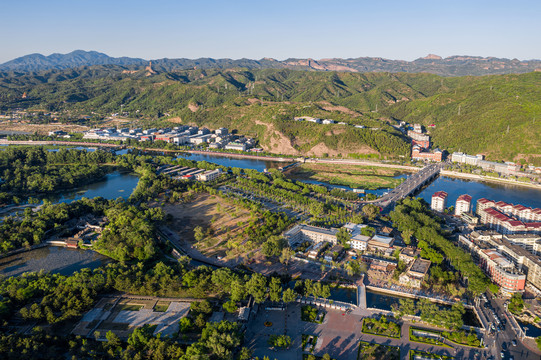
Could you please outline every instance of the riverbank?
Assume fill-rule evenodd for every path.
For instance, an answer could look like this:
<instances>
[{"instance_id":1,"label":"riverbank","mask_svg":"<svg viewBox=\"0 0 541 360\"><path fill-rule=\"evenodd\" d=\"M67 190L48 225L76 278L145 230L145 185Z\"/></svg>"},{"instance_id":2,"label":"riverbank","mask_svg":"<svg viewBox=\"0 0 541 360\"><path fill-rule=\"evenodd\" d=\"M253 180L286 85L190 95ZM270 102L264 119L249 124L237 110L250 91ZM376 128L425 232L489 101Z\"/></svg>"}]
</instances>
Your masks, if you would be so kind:
<instances>
[{"instance_id":1,"label":"riverbank","mask_svg":"<svg viewBox=\"0 0 541 360\"><path fill-rule=\"evenodd\" d=\"M304 163L297 166L288 171L288 177L297 180L304 181L308 180L316 183L321 182L334 185L346 186L350 188L355 188L368 190L385 189L394 188L399 184L404 181L404 170L396 168L392 168L362 165L318 163Z\"/></svg>"},{"instance_id":2,"label":"riverbank","mask_svg":"<svg viewBox=\"0 0 541 360\"><path fill-rule=\"evenodd\" d=\"M539 190L541 190L541 184L534 184L515 180L498 178L480 175L474 174L456 172L452 171L442 170L439 175L445 176L476 181L483 182L488 182L511 185L527 187Z\"/></svg>"}]
</instances>

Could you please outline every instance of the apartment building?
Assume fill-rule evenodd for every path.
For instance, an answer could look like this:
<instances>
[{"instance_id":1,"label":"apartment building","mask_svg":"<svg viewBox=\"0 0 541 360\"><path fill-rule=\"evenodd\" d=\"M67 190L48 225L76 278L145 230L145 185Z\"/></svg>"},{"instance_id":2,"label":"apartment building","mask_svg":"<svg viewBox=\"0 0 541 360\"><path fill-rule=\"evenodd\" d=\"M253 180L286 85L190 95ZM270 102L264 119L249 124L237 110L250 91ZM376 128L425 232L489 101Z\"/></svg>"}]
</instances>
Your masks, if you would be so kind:
<instances>
[{"instance_id":1,"label":"apartment building","mask_svg":"<svg viewBox=\"0 0 541 360\"><path fill-rule=\"evenodd\" d=\"M471 202L472 198L470 195L464 194L465 195L460 195L457 199L455 206L455 214L456 216L460 216L463 214L461 213L466 213L470 212L471 208Z\"/></svg>"},{"instance_id":2,"label":"apartment building","mask_svg":"<svg viewBox=\"0 0 541 360\"><path fill-rule=\"evenodd\" d=\"M431 209L436 211L443 212L445 209L447 204L447 200L448 194L444 191L436 191L438 192L434 193L431 199Z\"/></svg>"}]
</instances>

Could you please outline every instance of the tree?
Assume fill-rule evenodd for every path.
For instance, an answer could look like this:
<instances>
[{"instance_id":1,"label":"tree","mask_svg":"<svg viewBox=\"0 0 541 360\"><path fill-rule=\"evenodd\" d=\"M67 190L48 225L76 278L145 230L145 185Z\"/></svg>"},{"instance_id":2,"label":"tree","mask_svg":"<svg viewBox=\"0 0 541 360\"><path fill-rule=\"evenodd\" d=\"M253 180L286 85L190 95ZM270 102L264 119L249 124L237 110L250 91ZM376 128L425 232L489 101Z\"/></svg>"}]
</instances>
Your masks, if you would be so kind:
<instances>
[{"instance_id":1,"label":"tree","mask_svg":"<svg viewBox=\"0 0 541 360\"><path fill-rule=\"evenodd\" d=\"M514 293L511 298L508 305L508 310L512 313L516 315L519 315L522 311L524 307L524 302L521 293Z\"/></svg>"},{"instance_id":2,"label":"tree","mask_svg":"<svg viewBox=\"0 0 541 360\"><path fill-rule=\"evenodd\" d=\"M269 289L269 296L271 301L276 302L280 301L281 299L281 293L282 289L281 282L279 278L273 277L270 282Z\"/></svg>"},{"instance_id":3,"label":"tree","mask_svg":"<svg viewBox=\"0 0 541 360\"><path fill-rule=\"evenodd\" d=\"M373 227L368 226L361 228L361 233L362 235L371 237L375 235L376 231Z\"/></svg>"},{"instance_id":4,"label":"tree","mask_svg":"<svg viewBox=\"0 0 541 360\"><path fill-rule=\"evenodd\" d=\"M253 352L253 351L245 347L242 347L240 351L237 359L240 360L249 360L252 358Z\"/></svg>"},{"instance_id":5,"label":"tree","mask_svg":"<svg viewBox=\"0 0 541 360\"><path fill-rule=\"evenodd\" d=\"M338 242L345 246L347 245L351 238L351 235L344 227L340 228L336 235Z\"/></svg>"},{"instance_id":6,"label":"tree","mask_svg":"<svg viewBox=\"0 0 541 360\"><path fill-rule=\"evenodd\" d=\"M266 298L266 290L267 290L266 286L267 282L266 278L262 275L258 273L254 273L246 284L246 289L249 294L253 296L255 301L258 303L262 303Z\"/></svg>"},{"instance_id":7,"label":"tree","mask_svg":"<svg viewBox=\"0 0 541 360\"><path fill-rule=\"evenodd\" d=\"M541 350L541 336L540 336L535 339L537 340L535 340L537 345L540 350Z\"/></svg>"},{"instance_id":8,"label":"tree","mask_svg":"<svg viewBox=\"0 0 541 360\"><path fill-rule=\"evenodd\" d=\"M237 307L236 302L230 300L226 302L222 305L223 309L230 313L234 313L237 309Z\"/></svg>"},{"instance_id":9,"label":"tree","mask_svg":"<svg viewBox=\"0 0 541 360\"><path fill-rule=\"evenodd\" d=\"M295 251L288 247L283 247L281 255L279 261L287 266L289 263L291 259L295 254Z\"/></svg>"},{"instance_id":10,"label":"tree","mask_svg":"<svg viewBox=\"0 0 541 360\"><path fill-rule=\"evenodd\" d=\"M287 335L270 335L268 342L271 347L276 348L280 348L284 349L290 347L292 342L291 337Z\"/></svg>"},{"instance_id":11,"label":"tree","mask_svg":"<svg viewBox=\"0 0 541 360\"><path fill-rule=\"evenodd\" d=\"M282 296L282 300L286 303L292 302L296 300L297 296L297 294L293 289L289 288L288 288L284 290Z\"/></svg>"},{"instance_id":12,"label":"tree","mask_svg":"<svg viewBox=\"0 0 541 360\"><path fill-rule=\"evenodd\" d=\"M371 204L367 204L362 208L363 214L369 219L367 220L373 221L378 215L380 211L379 207L375 205Z\"/></svg>"},{"instance_id":13,"label":"tree","mask_svg":"<svg viewBox=\"0 0 541 360\"><path fill-rule=\"evenodd\" d=\"M196 241L200 241L203 240L204 236L203 228L200 226L196 226L194 229L194 237Z\"/></svg>"}]
</instances>

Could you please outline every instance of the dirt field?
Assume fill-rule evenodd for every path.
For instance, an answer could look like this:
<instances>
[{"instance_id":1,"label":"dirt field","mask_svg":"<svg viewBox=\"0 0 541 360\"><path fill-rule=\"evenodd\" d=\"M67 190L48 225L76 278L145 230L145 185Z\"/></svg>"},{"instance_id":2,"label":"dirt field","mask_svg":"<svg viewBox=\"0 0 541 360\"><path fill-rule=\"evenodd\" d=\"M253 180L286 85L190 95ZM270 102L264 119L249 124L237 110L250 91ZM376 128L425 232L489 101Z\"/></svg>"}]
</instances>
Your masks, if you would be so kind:
<instances>
[{"instance_id":1,"label":"dirt field","mask_svg":"<svg viewBox=\"0 0 541 360\"><path fill-rule=\"evenodd\" d=\"M5 121L0 123L0 131L19 131L32 133L36 132L41 135L47 135L49 131L62 130L68 132L80 132L85 131L90 129L86 126L74 125L69 125L57 123L49 124L39 124L16 123L9 121Z\"/></svg>"},{"instance_id":2,"label":"dirt field","mask_svg":"<svg viewBox=\"0 0 541 360\"><path fill-rule=\"evenodd\" d=\"M177 231L181 239L185 239L190 242L202 253L209 257L231 257L238 256L241 252L227 251L229 249L233 249L242 248L242 244L247 240L241 237L242 228L250 221L251 216L247 210L241 208L231 204L217 196L205 194L200 194L194 201L183 204L167 205L163 206L163 210L168 214L172 215L174 219L172 229ZM194 235L194 229L198 226L202 227L205 234L204 240L197 242Z\"/></svg>"},{"instance_id":3,"label":"dirt field","mask_svg":"<svg viewBox=\"0 0 541 360\"><path fill-rule=\"evenodd\" d=\"M335 164L303 164L293 169L289 174L292 178L303 179L309 179L327 182L331 184L342 185L361 188L389 188L394 187L401 181L393 178L401 173L397 169L355 165Z\"/></svg>"}]
</instances>

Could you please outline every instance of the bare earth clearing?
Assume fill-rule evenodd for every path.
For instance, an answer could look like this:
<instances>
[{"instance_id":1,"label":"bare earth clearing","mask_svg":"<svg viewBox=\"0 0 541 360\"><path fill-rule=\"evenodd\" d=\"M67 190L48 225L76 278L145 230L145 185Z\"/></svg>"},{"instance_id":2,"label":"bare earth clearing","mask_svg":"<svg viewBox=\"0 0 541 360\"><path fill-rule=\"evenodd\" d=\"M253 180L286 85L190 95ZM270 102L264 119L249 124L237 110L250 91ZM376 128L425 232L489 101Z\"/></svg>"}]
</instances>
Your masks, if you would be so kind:
<instances>
[{"instance_id":1,"label":"bare earth clearing","mask_svg":"<svg viewBox=\"0 0 541 360\"><path fill-rule=\"evenodd\" d=\"M217 196L205 194L200 194L194 200L188 203L178 204L173 205L169 204L163 206L163 210L168 214L172 215L174 220L171 228L178 233L179 237L188 242L198 249L201 253L208 257L235 258L241 254L242 245L246 240L241 235L243 226L250 221L251 217L250 213L246 210L232 204ZM202 227L205 236L201 241L197 242L194 235L194 229L198 226Z\"/></svg>"},{"instance_id":2,"label":"bare earth clearing","mask_svg":"<svg viewBox=\"0 0 541 360\"><path fill-rule=\"evenodd\" d=\"M47 135L49 131L53 131L62 130L68 132L80 132L85 131L90 129L85 126L75 125L59 124L61 123L51 124L35 124L17 123L13 123L9 121L0 123L0 131L19 131L31 133L37 133L41 135Z\"/></svg>"}]
</instances>

